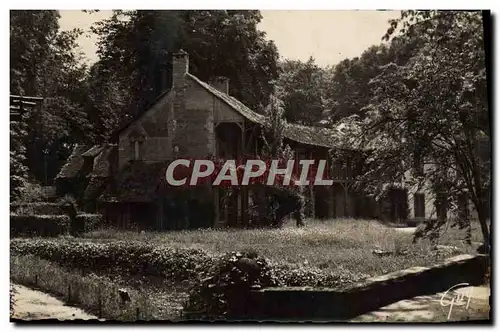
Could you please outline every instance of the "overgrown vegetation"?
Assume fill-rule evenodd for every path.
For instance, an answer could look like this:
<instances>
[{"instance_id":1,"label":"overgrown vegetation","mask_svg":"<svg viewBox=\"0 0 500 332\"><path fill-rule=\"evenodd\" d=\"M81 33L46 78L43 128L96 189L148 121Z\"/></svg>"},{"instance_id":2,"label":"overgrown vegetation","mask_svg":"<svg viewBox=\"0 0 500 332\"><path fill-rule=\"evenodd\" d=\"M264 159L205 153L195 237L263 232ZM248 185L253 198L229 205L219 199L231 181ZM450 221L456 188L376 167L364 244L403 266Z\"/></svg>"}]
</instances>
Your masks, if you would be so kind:
<instances>
[{"instance_id":1,"label":"overgrown vegetation","mask_svg":"<svg viewBox=\"0 0 500 332\"><path fill-rule=\"evenodd\" d=\"M22 203L11 203L10 208L13 213L21 215L33 215L37 214L44 215L64 215L64 211L62 211L60 204L56 203L42 202L26 202Z\"/></svg>"},{"instance_id":2,"label":"overgrown vegetation","mask_svg":"<svg viewBox=\"0 0 500 332\"><path fill-rule=\"evenodd\" d=\"M84 234L84 238L62 237L55 239L32 238L11 240L11 256L17 266L12 278L26 274L25 278L17 277L20 283L31 283L36 273L40 279L56 273L66 277L50 281L42 288L67 296L68 279L74 281L85 300L88 310L95 310L97 286L87 285L102 281L114 283L114 291L120 285L151 294L147 307L151 315L171 315L177 309L161 307L171 302L182 305L178 298L185 300L189 292L190 298L185 307L191 317L210 319L231 315L238 316L238 309L233 296L244 296L249 289L272 286L306 286L344 289L357 282L367 278L414 266L428 266L461 252L472 252L474 248L465 244L455 229L448 232L440 243L454 246L438 252L428 240L412 243L412 234L394 230L373 221L343 220L329 223L310 222L307 228L298 229L288 224L284 229L222 230L198 230L163 233L142 233L111 230L101 230ZM473 241L480 239L479 224L473 227ZM390 254L380 256L376 254L376 249ZM130 311L124 315L132 319L134 313ZM237 311L228 313L230 307Z\"/></svg>"},{"instance_id":3,"label":"overgrown vegetation","mask_svg":"<svg viewBox=\"0 0 500 332\"><path fill-rule=\"evenodd\" d=\"M257 253L249 251L250 252L234 252L224 255L213 265L208 273L209 277L201 280L192 290L188 301L185 308L189 314L188 318L202 319L207 320L235 318L244 313L240 311L240 306L245 300L251 290L280 285L278 281L273 274L272 268L268 264L262 257L258 257Z\"/></svg>"},{"instance_id":4,"label":"overgrown vegetation","mask_svg":"<svg viewBox=\"0 0 500 332\"><path fill-rule=\"evenodd\" d=\"M391 49L401 56L381 67L379 74L370 81L369 85L372 95L364 108L365 118L351 117L342 119L342 125L353 129L344 135L346 147L370 147L371 155L368 160L369 170L362 175L361 182L367 192L376 192L380 190L380 183L392 183L406 177L404 186L425 192L426 196L436 200L436 209L440 214L433 224L437 231L446 221L446 211L460 212L471 201L478 216L485 246L489 247L490 235L488 224L490 214L491 171L490 122L487 92L487 77L484 42L483 18L489 18L478 11L403 11L400 19L392 21L386 39L393 38L390 43ZM457 226L465 228L470 224L470 218L457 218ZM437 233L428 232L429 237ZM401 28L400 34L395 28Z\"/></svg>"},{"instance_id":5,"label":"overgrown vegetation","mask_svg":"<svg viewBox=\"0 0 500 332\"><path fill-rule=\"evenodd\" d=\"M340 287L359 280L413 266L428 266L445 257L432 254L432 246L427 240L412 244L412 234L403 233L386 227L376 222L343 220L331 223L316 223L304 229L287 228L272 230L198 230L163 233L141 233L110 230L102 230L86 234L84 239L63 238L51 240L35 239L11 239L11 250L20 254L35 254L45 259L58 262L67 267L95 270L108 269L117 273L153 275L172 280L181 281L199 276L208 271L215 257L227 252L252 250L266 258L286 285L302 285ZM462 252L472 252L473 248L458 240L441 243L456 245ZM385 257L380 257L373 253L376 248L394 253Z\"/></svg>"},{"instance_id":6,"label":"overgrown vegetation","mask_svg":"<svg viewBox=\"0 0 500 332\"><path fill-rule=\"evenodd\" d=\"M109 320L128 321L159 319L173 319L178 318L178 313L166 312L161 308L166 304L156 302L157 293L148 288L126 288L130 301L123 301L118 293L123 285L118 282L107 277L97 275L92 273L84 274L77 270L69 270L57 264L44 260L32 255L21 256L12 254L10 262L11 268L11 280L18 283L41 289L59 297L69 304L75 304L79 306L100 318Z\"/></svg>"},{"instance_id":7,"label":"overgrown vegetation","mask_svg":"<svg viewBox=\"0 0 500 332\"><path fill-rule=\"evenodd\" d=\"M51 236L64 235L69 233L71 225L69 217L64 215L22 215L10 214L10 224L11 236L17 236L21 235L28 236Z\"/></svg>"},{"instance_id":8,"label":"overgrown vegetation","mask_svg":"<svg viewBox=\"0 0 500 332\"><path fill-rule=\"evenodd\" d=\"M14 310L16 301L15 296L17 292L16 291L12 284L10 286L9 295L10 299L9 303L10 311L10 317L12 317L14 313Z\"/></svg>"}]
</instances>

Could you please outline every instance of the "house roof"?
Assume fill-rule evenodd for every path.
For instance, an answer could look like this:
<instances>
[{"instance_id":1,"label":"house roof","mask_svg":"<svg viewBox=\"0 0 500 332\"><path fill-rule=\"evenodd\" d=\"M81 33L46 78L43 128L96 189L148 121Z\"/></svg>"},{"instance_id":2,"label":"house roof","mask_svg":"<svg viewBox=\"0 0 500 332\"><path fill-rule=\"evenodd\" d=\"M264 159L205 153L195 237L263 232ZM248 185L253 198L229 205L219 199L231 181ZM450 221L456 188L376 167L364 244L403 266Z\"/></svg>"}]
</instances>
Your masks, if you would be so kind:
<instances>
[{"instance_id":1,"label":"house roof","mask_svg":"<svg viewBox=\"0 0 500 332\"><path fill-rule=\"evenodd\" d=\"M94 145L94 146L82 154L83 157L94 157L100 153L103 150L104 146L105 145Z\"/></svg>"},{"instance_id":2,"label":"house roof","mask_svg":"<svg viewBox=\"0 0 500 332\"><path fill-rule=\"evenodd\" d=\"M87 145L77 144L74 148L66 163L62 168L56 178L73 178L77 176L81 170L84 164L85 157L90 157L94 158L93 171L87 176L92 177L109 177L109 166L111 154L117 150L116 145L109 144L95 145L91 147Z\"/></svg>"},{"instance_id":3,"label":"house roof","mask_svg":"<svg viewBox=\"0 0 500 332\"><path fill-rule=\"evenodd\" d=\"M62 168L56 177L57 178L73 178L77 176L82 167L84 163L84 159L82 155L84 152L88 151L89 147L88 145L76 144L73 149L66 163Z\"/></svg>"},{"instance_id":4,"label":"house roof","mask_svg":"<svg viewBox=\"0 0 500 332\"><path fill-rule=\"evenodd\" d=\"M342 132L337 129L331 129L319 127L305 126L292 123L287 123L284 134L286 138L300 143L325 147L338 147L338 140ZM254 123L265 125L266 123L266 117L252 110L235 98L228 95L220 91L208 84L202 81L195 76L188 73L188 77L189 77L228 105L248 120Z\"/></svg>"},{"instance_id":5,"label":"house roof","mask_svg":"<svg viewBox=\"0 0 500 332\"><path fill-rule=\"evenodd\" d=\"M290 123L288 123L285 130L285 137L289 139L300 143L330 148L333 147L338 147L338 139L342 133L338 130L319 127L306 126ZM188 72L186 75L216 97L222 101L245 118L251 122L262 125L266 125L266 118L265 116L254 111L237 99L222 92ZM148 110L148 108L136 116L114 133L118 134L127 128ZM163 92L156 100L155 103L170 92L170 90Z\"/></svg>"},{"instance_id":6,"label":"house roof","mask_svg":"<svg viewBox=\"0 0 500 332\"><path fill-rule=\"evenodd\" d=\"M235 98L228 95L218 90L207 83L202 81L194 75L187 73L187 76L196 82L203 87L212 94L217 97L247 119L252 122L261 124L265 124L265 116L255 112L239 101Z\"/></svg>"},{"instance_id":7,"label":"house roof","mask_svg":"<svg viewBox=\"0 0 500 332\"><path fill-rule=\"evenodd\" d=\"M101 146L99 150L99 154L96 155L94 161L93 170L90 176L93 177L108 177L109 175L110 158L112 158L112 154L117 152L117 145L106 144Z\"/></svg>"},{"instance_id":8,"label":"house roof","mask_svg":"<svg viewBox=\"0 0 500 332\"><path fill-rule=\"evenodd\" d=\"M285 132L284 133L285 137L297 142L316 146L327 147L329 148L338 146L340 136L341 132L336 129L331 129L318 127L304 126L296 124L292 124L288 123L285 128Z\"/></svg>"},{"instance_id":9,"label":"house roof","mask_svg":"<svg viewBox=\"0 0 500 332\"><path fill-rule=\"evenodd\" d=\"M113 154L117 154L117 149L116 145L107 144L105 145L100 145L98 151L100 152L95 157L92 172L88 175L89 181L84 193L84 197L87 199L93 199L98 197L106 183L109 176L109 168L111 160L109 160L113 158ZM90 149L94 149L94 147Z\"/></svg>"}]
</instances>

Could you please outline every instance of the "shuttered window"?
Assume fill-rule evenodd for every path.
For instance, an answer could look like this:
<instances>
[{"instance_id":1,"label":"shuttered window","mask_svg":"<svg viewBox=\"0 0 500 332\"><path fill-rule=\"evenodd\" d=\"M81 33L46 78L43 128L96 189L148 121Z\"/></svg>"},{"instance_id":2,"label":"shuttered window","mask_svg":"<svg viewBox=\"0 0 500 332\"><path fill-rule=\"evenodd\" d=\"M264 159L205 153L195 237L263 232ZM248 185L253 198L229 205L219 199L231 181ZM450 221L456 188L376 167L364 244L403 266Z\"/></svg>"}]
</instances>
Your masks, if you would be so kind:
<instances>
[{"instance_id":1,"label":"shuttered window","mask_svg":"<svg viewBox=\"0 0 500 332\"><path fill-rule=\"evenodd\" d=\"M418 194L414 194L414 214L415 218L424 218L425 216L425 195L421 193L416 193Z\"/></svg>"}]
</instances>

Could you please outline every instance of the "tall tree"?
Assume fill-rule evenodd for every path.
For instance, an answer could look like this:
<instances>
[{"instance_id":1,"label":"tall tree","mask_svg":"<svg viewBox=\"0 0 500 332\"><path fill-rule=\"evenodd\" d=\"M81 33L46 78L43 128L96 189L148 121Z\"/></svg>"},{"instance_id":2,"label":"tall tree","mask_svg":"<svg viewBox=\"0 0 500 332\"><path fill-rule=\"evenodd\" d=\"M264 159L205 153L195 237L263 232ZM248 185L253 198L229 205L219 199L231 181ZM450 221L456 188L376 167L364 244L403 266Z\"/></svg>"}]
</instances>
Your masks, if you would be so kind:
<instances>
[{"instance_id":1,"label":"tall tree","mask_svg":"<svg viewBox=\"0 0 500 332\"><path fill-rule=\"evenodd\" d=\"M86 82L85 111L92 127L92 136L95 143L107 142L114 130L119 126L120 120L120 112L130 101L130 97L128 93L128 86L116 73L105 66L101 61L97 61L90 69Z\"/></svg>"},{"instance_id":2,"label":"tall tree","mask_svg":"<svg viewBox=\"0 0 500 332\"><path fill-rule=\"evenodd\" d=\"M119 114L120 119L133 116L147 107L163 92L171 87L171 55L181 48L190 54L190 71L202 80L209 81L217 76L227 76L230 80L230 94L239 99L250 107L262 111L272 90L271 81L277 78L278 72L277 64L278 54L275 45L265 39L265 34L256 28L262 17L258 11L144 11L115 11L111 18L98 22L92 30L99 35L98 52L102 66L107 70L116 73L117 77L127 85L127 92L130 97Z\"/></svg>"},{"instance_id":3,"label":"tall tree","mask_svg":"<svg viewBox=\"0 0 500 332\"><path fill-rule=\"evenodd\" d=\"M438 202L437 209L444 207L457 208L464 196L472 201L478 216L485 246L489 248L489 230L488 226L490 181L490 138L483 31L481 12L435 12L404 11L400 19L391 23L389 35L399 26L403 29L395 44L400 62L390 62L371 83L374 95L366 109L368 117L365 121L348 119L352 122L357 122L357 135L351 133L347 144L369 145L372 149L371 168L365 177L382 181L394 181L413 171L416 164L429 164L423 174L417 174L409 184L422 187L426 182ZM440 228L445 220L441 217L430 229ZM468 220L458 220L459 226L467 227Z\"/></svg>"},{"instance_id":4,"label":"tall tree","mask_svg":"<svg viewBox=\"0 0 500 332\"><path fill-rule=\"evenodd\" d=\"M10 88L12 94L18 94L43 97L44 101L42 106L29 114L26 120L28 133L25 140L27 155L26 163L32 176L37 180L46 183L50 183L69 153L72 144L85 139L88 126L83 108L84 84L86 69L80 62L80 54L76 51L77 47L76 38L82 33L78 29L70 31L61 31L58 23L59 15L58 11L44 10L31 11L22 10L10 12L10 60L11 81Z\"/></svg>"},{"instance_id":5,"label":"tall tree","mask_svg":"<svg viewBox=\"0 0 500 332\"><path fill-rule=\"evenodd\" d=\"M373 92L369 84L370 80L376 77L381 71L381 67L389 62L395 56L389 52L389 48L384 44L370 46L360 57L356 57L352 59L345 59L331 69L325 87L324 98L326 102L326 108L329 112L326 113L324 119L329 123L333 123L345 117L353 115L358 115L362 117L365 115L363 109L369 102Z\"/></svg>"},{"instance_id":6,"label":"tall tree","mask_svg":"<svg viewBox=\"0 0 500 332\"><path fill-rule=\"evenodd\" d=\"M323 116L323 112L326 107L324 97L324 90L326 70L316 65L314 60L311 56L307 62L296 61L292 60L284 60L281 66L281 70L280 75L276 83L277 87L281 92L285 110L284 117L288 122L298 123L308 125L318 125Z\"/></svg>"}]
</instances>

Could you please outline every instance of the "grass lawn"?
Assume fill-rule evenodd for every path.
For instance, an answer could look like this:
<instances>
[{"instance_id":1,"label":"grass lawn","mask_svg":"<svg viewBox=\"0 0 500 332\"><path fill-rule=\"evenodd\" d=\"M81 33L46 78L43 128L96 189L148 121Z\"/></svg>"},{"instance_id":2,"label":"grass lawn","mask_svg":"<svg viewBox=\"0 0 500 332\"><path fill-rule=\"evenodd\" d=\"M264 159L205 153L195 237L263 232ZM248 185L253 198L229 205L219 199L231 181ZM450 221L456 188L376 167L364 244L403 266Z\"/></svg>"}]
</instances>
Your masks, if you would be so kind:
<instances>
[{"instance_id":1,"label":"grass lawn","mask_svg":"<svg viewBox=\"0 0 500 332\"><path fill-rule=\"evenodd\" d=\"M427 266L437 263L447 257L465 253L473 253L481 239L480 227L474 223L472 235L473 246L466 245L463 240L465 232L449 228L440 240L439 244L456 246L455 250L437 254L427 239L413 244L413 233L383 225L376 221L339 219L322 222L310 219L305 228L297 229L291 222L281 229L263 229L245 230L239 229L217 230L210 229L163 232L137 232L108 229L87 233L82 238L64 237L53 239L24 239L33 245L31 253L38 256L11 254L11 280L28 286L35 282L41 289L68 298L68 284L72 285L71 290L80 306L96 314L99 294L106 299L102 304L104 308L103 316L109 319L134 320L137 306L143 308L144 319L179 319L181 307L186 299L189 283L175 281L143 275L136 276L118 273L114 270L102 273L59 264L58 256L50 254L47 262L37 255L37 241L48 241L52 245L64 247L77 242L112 243L114 247L131 248L132 258L134 250L144 244L159 250L154 255L174 249L201 249L203 260L229 252L250 250L255 251L268 260L275 272L287 277L285 284L291 286L298 284L309 286L327 284L331 287L346 287L360 280L414 266ZM122 309L116 292L119 287L125 287L131 291L134 301ZM163 266L170 272L184 267L176 261L187 263L192 259L184 254L178 257L174 255L169 256L174 265ZM392 253L385 256L378 256L372 252L376 249ZM91 251L83 251L83 255L93 255ZM70 257L74 254L82 255L77 249Z\"/></svg>"},{"instance_id":2,"label":"grass lawn","mask_svg":"<svg viewBox=\"0 0 500 332\"><path fill-rule=\"evenodd\" d=\"M239 229L225 230L190 230L158 233L154 232L139 233L130 231L102 230L86 234L81 240L88 241L104 242L118 240L133 241L142 241L161 246L202 249L215 255L227 252L252 249L275 264L299 267L309 267L324 270L346 269L356 275L358 279L379 275L414 266L426 266L434 264L447 257L464 253L473 253L475 248L468 245L462 240L465 233L454 229L448 229L439 244L456 246L460 250L438 255L431 248L431 244L426 240L412 244L413 234L384 226L377 221L340 219L325 221L310 220L306 228L296 229L291 222L282 229L271 230L265 229L243 230ZM480 226L474 224L472 241L481 241ZM394 254L382 257L371 252L375 249L394 252Z\"/></svg>"}]
</instances>

